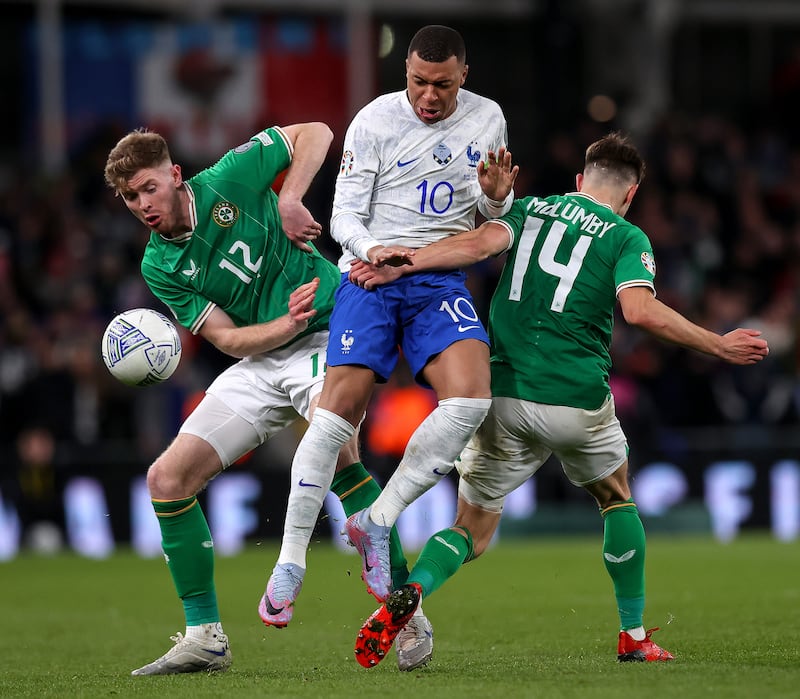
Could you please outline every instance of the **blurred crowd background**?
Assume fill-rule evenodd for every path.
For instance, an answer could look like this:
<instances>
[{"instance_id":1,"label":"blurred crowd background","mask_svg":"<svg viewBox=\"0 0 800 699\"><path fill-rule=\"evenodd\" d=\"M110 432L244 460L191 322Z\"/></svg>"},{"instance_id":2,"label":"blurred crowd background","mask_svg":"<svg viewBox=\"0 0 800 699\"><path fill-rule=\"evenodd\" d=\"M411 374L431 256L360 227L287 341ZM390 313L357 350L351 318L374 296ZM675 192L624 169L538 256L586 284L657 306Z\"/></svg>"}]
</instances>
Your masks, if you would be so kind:
<instances>
[{"instance_id":1,"label":"blurred crowd background","mask_svg":"<svg viewBox=\"0 0 800 699\"><path fill-rule=\"evenodd\" d=\"M183 362L170 382L138 390L118 384L101 365L100 338L108 321L120 310L142 306L160 308L140 278L139 263L147 234L102 182L104 158L121 134L142 125L163 130L188 175L202 168L264 126L316 119L328 121L338 136L306 202L319 220L327 224L341 138L353 111L378 93L403 88L405 50L414 30L427 23L450 23L466 38L470 71L466 87L498 100L508 117L511 150L521 170L516 191L521 195L571 191L587 144L610 129L628 130L647 158L647 174L628 217L652 239L656 256L658 297L695 321L722 333L741 325L760 329L771 344L770 357L757 367L733 368L652 340L618 320L615 331L613 388L621 420L630 440L634 471L639 456L679 460L684 453L744 446L769 451L770 458L795 458L800 400L797 343L800 289L800 12L797 2L622 0L443 2L436 13L423 2L346 4L307 3L300 12L289 3L71 2L5 2L0 9L0 71L5 87L0 151L0 497L26 527L41 520L63 525L63 486L74 474L94 474L112 491L140 473L168 442L206 385L230 360L183 331ZM433 406L430 393L415 387L403 368L377 393L363 430L365 463L384 476L391 472L410 432ZM243 466L278 484L272 497L279 512L298 427L260 449ZM502 259L470 269L470 285L485 317ZM555 499L571 497L555 468L539 492ZM319 246L334 261L339 249L327 238ZM58 84L45 68L57 50ZM168 108L163 93L181 99ZM142 84L162 93L142 95ZM269 532L280 531L277 512ZM228 32L220 50L218 31Z\"/></svg>"}]
</instances>

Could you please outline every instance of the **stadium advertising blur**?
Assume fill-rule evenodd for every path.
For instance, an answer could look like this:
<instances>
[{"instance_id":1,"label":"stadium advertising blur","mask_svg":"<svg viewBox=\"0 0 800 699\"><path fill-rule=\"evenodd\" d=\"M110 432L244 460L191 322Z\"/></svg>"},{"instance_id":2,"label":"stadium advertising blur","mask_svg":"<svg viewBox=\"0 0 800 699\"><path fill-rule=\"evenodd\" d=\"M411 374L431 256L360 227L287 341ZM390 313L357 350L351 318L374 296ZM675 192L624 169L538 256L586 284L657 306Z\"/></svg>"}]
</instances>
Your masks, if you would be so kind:
<instances>
[{"instance_id":1,"label":"stadium advertising blur","mask_svg":"<svg viewBox=\"0 0 800 699\"><path fill-rule=\"evenodd\" d=\"M686 533L712 535L721 542L730 541L747 529L769 529L777 540L792 541L800 537L800 461L783 459L769 463L722 459L679 464L662 461L650 462L637 469L632 480L632 491L649 533ZM64 527L44 522L30 530L24 542L15 507L0 492L0 560L11 560L25 547L47 554L67 547L86 557L101 558L111 555L117 546L129 545L143 557L161 556L160 531L149 500L143 475L132 478L124 487L118 478L111 481L88 475L71 478L63 489ZM201 494L219 555L234 555L248 544L280 537L289 473L273 474L268 478L234 467L210 483L208 490ZM591 502L578 488L557 493L564 480L556 464L549 461L540 473L508 497L498 538L563 534L595 533L601 522ZM401 536L409 549L418 549L430 535L452 523L455 512L456 480L447 478L407 509L398 522ZM313 542L325 542L347 549L340 534L345 518L338 499L329 493Z\"/></svg>"}]
</instances>

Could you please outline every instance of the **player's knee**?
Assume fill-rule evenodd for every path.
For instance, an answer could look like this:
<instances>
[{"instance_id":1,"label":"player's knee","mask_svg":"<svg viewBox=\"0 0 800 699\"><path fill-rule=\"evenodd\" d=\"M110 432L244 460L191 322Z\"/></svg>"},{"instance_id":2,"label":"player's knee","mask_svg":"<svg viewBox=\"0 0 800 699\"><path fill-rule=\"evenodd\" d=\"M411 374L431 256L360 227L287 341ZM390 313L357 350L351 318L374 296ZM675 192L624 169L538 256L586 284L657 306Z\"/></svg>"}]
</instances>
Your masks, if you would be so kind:
<instances>
[{"instance_id":1,"label":"player's knee","mask_svg":"<svg viewBox=\"0 0 800 699\"><path fill-rule=\"evenodd\" d=\"M439 408L449 421L458 427L473 430L482 423L486 416L491 405L491 398L479 398L459 397L441 400L439 403Z\"/></svg>"},{"instance_id":2,"label":"player's knee","mask_svg":"<svg viewBox=\"0 0 800 699\"><path fill-rule=\"evenodd\" d=\"M167 452L159 457L150 467L147 472L146 481L149 494L154 499L174 500L194 496L206 483L195 483L188 473L182 473L174 460L170 458Z\"/></svg>"}]
</instances>

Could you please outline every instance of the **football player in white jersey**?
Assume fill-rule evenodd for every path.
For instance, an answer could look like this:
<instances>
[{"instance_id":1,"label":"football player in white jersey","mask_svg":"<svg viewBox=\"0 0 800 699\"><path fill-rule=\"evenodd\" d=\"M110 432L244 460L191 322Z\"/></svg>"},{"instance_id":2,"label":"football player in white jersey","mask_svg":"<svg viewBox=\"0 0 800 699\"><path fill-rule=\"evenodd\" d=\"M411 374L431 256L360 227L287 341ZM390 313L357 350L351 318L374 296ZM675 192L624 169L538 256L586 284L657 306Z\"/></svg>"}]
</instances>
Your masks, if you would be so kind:
<instances>
[{"instance_id":1,"label":"football player in white jersey","mask_svg":"<svg viewBox=\"0 0 800 699\"><path fill-rule=\"evenodd\" d=\"M413 434L391 483L370 507L348 518L346 532L362 557L362 575L370 592L381 602L407 579L407 566L393 568L389 532L403 509L447 474L488 411L491 402L488 337L465 285L465 274L459 270L409 275L370 293L347 280L351 260L371 262L379 251L422 247L453 233L473 229L477 210L487 217L500 216L510 208L518 168L511 164L505 117L496 102L462 89L468 72L464 42L458 31L434 24L418 31L410 42L406 62L407 89L378 97L357 114L348 128L334 197L331 233L344 250L339 264L343 274L331 319L326 378L318 407L293 459L291 488L281 550L268 589L276 593L269 606L282 610L294 603L304 573L305 553L324 498L332 482L338 449L352 437L364 415L376 382L385 382L394 370L401 350L418 382L435 390L439 404ZM427 663L432 653L432 628L421 614L409 623L397 641L398 666L406 671ZM334 491L347 473L341 471L333 482Z\"/></svg>"}]
</instances>

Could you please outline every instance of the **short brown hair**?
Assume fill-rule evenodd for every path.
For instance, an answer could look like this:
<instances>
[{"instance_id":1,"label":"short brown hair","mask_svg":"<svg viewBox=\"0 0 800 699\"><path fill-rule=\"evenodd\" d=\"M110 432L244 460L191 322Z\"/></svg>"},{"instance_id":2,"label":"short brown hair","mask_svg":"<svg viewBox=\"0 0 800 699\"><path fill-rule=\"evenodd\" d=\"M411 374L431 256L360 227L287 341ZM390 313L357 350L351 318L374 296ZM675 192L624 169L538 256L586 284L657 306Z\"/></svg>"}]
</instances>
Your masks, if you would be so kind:
<instances>
[{"instance_id":1,"label":"short brown hair","mask_svg":"<svg viewBox=\"0 0 800 699\"><path fill-rule=\"evenodd\" d=\"M429 25L420 29L411 40L408 50L408 58L416 52L423 61L433 63L442 63L446 61L452 56L456 56L459 63L463 64L466 60L466 51L463 39L457 31L444 25Z\"/></svg>"},{"instance_id":2,"label":"short brown hair","mask_svg":"<svg viewBox=\"0 0 800 699\"><path fill-rule=\"evenodd\" d=\"M141 170L156 167L166 162L172 162L166 141L160 134L144 129L138 129L129 133L120 140L109 153L104 172L104 177L108 186L119 192L126 188L128 180Z\"/></svg>"},{"instance_id":3,"label":"short brown hair","mask_svg":"<svg viewBox=\"0 0 800 699\"><path fill-rule=\"evenodd\" d=\"M628 137L619 132L612 132L591 144L586 150L585 159L585 173L591 169L602 171L621 180L628 182L641 183L645 173L645 163L637 149L630 141Z\"/></svg>"}]
</instances>

